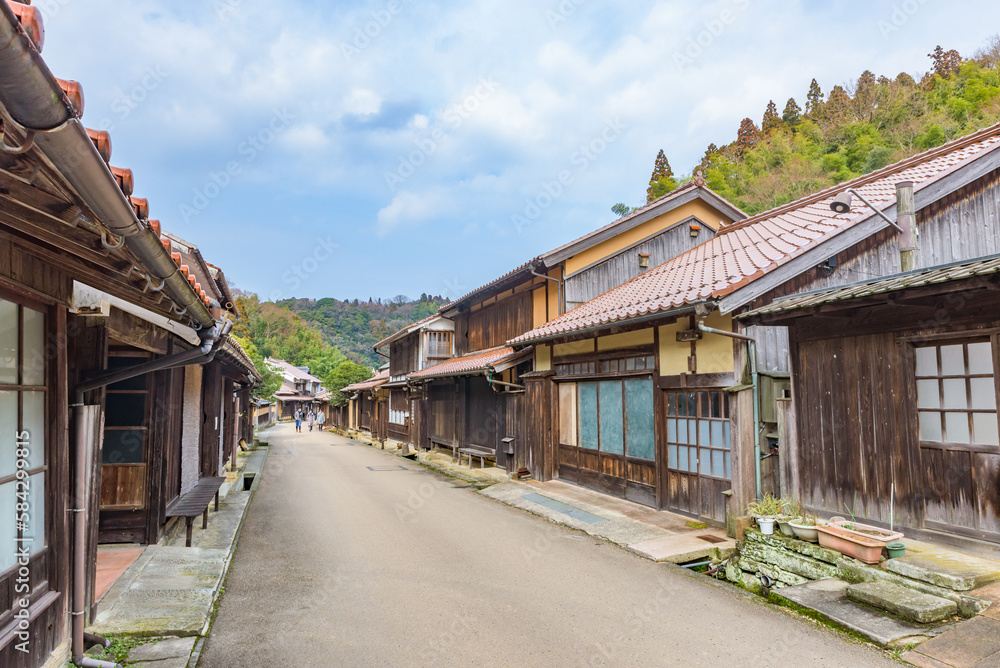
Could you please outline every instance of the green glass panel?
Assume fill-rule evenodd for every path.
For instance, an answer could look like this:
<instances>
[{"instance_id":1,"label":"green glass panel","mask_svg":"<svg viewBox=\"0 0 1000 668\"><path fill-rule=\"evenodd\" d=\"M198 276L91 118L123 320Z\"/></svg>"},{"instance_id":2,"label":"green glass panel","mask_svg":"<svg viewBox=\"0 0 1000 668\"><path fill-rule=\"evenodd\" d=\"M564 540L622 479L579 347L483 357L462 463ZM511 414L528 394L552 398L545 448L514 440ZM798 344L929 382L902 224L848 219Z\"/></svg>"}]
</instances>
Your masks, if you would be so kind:
<instances>
[{"instance_id":1,"label":"green glass panel","mask_svg":"<svg viewBox=\"0 0 1000 668\"><path fill-rule=\"evenodd\" d=\"M654 392L652 379L625 380L625 400L627 428L626 438L627 442L627 454L632 457L655 460L655 450L654 427L655 421L653 404L654 400Z\"/></svg>"},{"instance_id":2,"label":"green glass panel","mask_svg":"<svg viewBox=\"0 0 1000 668\"><path fill-rule=\"evenodd\" d=\"M622 404L622 381L600 381L600 444L602 452L613 454L624 454L624 430Z\"/></svg>"},{"instance_id":3,"label":"green glass panel","mask_svg":"<svg viewBox=\"0 0 1000 668\"><path fill-rule=\"evenodd\" d=\"M578 383L578 393L580 429L580 447L598 450L598 404L597 400L598 392L597 383L591 382Z\"/></svg>"}]
</instances>

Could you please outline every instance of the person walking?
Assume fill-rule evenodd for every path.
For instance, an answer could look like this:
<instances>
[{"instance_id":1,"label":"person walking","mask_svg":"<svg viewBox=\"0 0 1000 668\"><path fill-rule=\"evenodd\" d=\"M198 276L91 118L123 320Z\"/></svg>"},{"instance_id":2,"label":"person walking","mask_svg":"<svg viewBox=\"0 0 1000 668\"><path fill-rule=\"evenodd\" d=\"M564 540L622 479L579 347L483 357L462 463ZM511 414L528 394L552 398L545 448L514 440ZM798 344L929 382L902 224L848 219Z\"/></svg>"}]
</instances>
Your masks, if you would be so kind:
<instances>
[{"instance_id":1,"label":"person walking","mask_svg":"<svg viewBox=\"0 0 1000 668\"><path fill-rule=\"evenodd\" d=\"M319 431L324 431L324 426L326 419L325 413L321 408L316 415L316 421L318 425Z\"/></svg>"},{"instance_id":2,"label":"person walking","mask_svg":"<svg viewBox=\"0 0 1000 668\"><path fill-rule=\"evenodd\" d=\"M313 430L314 423L316 418L315 412L310 408L306 418L307 425L310 432Z\"/></svg>"},{"instance_id":3,"label":"person walking","mask_svg":"<svg viewBox=\"0 0 1000 668\"><path fill-rule=\"evenodd\" d=\"M295 428L296 432L301 432L302 414L301 409L296 409L295 414L294 412Z\"/></svg>"}]
</instances>

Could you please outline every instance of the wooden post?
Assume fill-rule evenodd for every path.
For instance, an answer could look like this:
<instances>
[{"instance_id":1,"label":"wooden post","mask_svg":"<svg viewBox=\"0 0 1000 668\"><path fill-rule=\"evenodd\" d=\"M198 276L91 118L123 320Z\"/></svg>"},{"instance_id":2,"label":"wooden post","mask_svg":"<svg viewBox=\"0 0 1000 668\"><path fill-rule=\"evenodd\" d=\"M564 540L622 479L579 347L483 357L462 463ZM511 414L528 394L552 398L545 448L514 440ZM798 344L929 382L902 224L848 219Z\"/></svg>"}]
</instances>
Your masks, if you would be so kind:
<instances>
[{"instance_id":1,"label":"wooden post","mask_svg":"<svg viewBox=\"0 0 1000 668\"><path fill-rule=\"evenodd\" d=\"M793 402L791 398L777 398L777 408L780 476L779 491L782 496L791 499L801 499L801 492L799 488L799 452L797 438L797 430Z\"/></svg>"}]
</instances>

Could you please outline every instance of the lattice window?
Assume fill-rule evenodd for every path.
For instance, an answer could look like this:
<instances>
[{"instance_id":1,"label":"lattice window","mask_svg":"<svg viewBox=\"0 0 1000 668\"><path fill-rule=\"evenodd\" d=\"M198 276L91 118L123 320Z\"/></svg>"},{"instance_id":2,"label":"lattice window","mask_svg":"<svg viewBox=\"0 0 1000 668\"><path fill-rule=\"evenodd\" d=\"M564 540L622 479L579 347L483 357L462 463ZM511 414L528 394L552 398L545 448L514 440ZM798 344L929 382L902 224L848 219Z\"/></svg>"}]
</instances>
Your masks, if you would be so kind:
<instances>
[{"instance_id":1,"label":"lattice window","mask_svg":"<svg viewBox=\"0 0 1000 668\"><path fill-rule=\"evenodd\" d=\"M1000 446L1000 432L998 428L997 389L994 371L994 350L989 340L966 342L953 342L915 348L917 396L920 441L925 443Z\"/></svg>"},{"instance_id":2,"label":"lattice window","mask_svg":"<svg viewBox=\"0 0 1000 668\"><path fill-rule=\"evenodd\" d=\"M427 333L427 359L448 359L452 357L452 332L446 331L431 331Z\"/></svg>"},{"instance_id":3,"label":"lattice window","mask_svg":"<svg viewBox=\"0 0 1000 668\"><path fill-rule=\"evenodd\" d=\"M730 480L731 476L730 422L728 412L728 397L723 391L693 391L689 392L670 392L665 394L667 417L668 468L683 472L698 474L702 476Z\"/></svg>"}]
</instances>

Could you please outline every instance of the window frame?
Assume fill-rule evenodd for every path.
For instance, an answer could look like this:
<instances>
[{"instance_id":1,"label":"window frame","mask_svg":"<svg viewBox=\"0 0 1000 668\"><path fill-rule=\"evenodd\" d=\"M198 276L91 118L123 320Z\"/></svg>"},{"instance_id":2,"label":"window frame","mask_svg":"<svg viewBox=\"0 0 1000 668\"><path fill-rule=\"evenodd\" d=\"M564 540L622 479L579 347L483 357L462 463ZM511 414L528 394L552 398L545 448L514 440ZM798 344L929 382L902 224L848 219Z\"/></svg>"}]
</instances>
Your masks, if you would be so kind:
<instances>
[{"instance_id":1,"label":"window frame","mask_svg":"<svg viewBox=\"0 0 1000 668\"><path fill-rule=\"evenodd\" d=\"M686 475L695 475L702 478L725 481L732 481L732 407L729 395L723 388L691 388L687 389L672 389L663 393L664 433L663 441L666 445L667 457L665 465L669 471ZM676 465L679 461L679 451L681 447L687 448L687 455L693 448L699 458L695 469L691 471L690 458L686 468L682 469ZM687 422L685 429L694 421L696 434L695 443L681 443L678 437L681 419ZM712 446L712 423L721 423L725 440L728 432L727 447ZM723 452L723 474L728 467L729 476L718 476L714 474L714 452ZM702 445L701 440L701 430L698 425L702 422L709 423L709 443ZM710 473L703 473L701 465L702 451L708 451ZM670 439L670 420L677 420L675 438ZM671 447L677 448L678 454L675 465L671 466ZM681 414L678 409L680 406L679 399L683 395L686 399L685 413ZM713 406L713 395L717 395L719 400L718 411ZM694 399L694 415L690 410L690 400Z\"/></svg>"}]
</instances>

